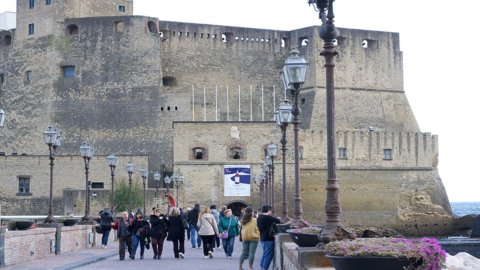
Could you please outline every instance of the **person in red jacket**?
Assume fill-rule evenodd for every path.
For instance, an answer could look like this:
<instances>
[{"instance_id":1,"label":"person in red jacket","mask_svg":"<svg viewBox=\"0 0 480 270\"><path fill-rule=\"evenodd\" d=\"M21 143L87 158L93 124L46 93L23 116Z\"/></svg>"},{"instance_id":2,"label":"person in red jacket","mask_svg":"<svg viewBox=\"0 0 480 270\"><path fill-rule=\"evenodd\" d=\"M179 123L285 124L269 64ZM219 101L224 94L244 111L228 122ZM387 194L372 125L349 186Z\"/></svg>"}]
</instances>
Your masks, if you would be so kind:
<instances>
[{"instance_id":1,"label":"person in red jacket","mask_svg":"<svg viewBox=\"0 0 480 270\"><path fill-rule=\"evenodd\" d=\"M125 248L127 245L129 256L132 260L132 244L131 231L131 227L133 220L131 219L126 211L124 211L119 219L116 219L113 228L119 232L117 232L119 243L119 258L120 260L124 260L125 256Z\"/></svg>"}]
</instances>

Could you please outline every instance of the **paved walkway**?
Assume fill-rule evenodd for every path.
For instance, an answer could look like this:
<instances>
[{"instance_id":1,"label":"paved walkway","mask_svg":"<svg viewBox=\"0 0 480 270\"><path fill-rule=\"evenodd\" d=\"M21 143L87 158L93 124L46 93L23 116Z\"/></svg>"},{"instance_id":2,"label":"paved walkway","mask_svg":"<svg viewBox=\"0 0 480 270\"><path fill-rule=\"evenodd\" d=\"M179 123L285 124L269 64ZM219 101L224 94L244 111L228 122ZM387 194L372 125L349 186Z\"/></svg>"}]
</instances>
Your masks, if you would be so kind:
<instances>
[{"instance_id":1,"label":"paved walkway","mask_svg":"<svg viewBox=\"0 0 480 270\"><path fill-rule=\"evenodd\" d=\"M233 258L227 259L222 249L215 249L213 259L204 259L203 253L203 249L195 249L191 248L190 241L185 241L186 246L185 259L175 259L173 253L173 246L171 241L165 241L164 248L161 260L153 260L153 253L152 249L146 250L145 255L145 259L139 260L139 249L137 250L136 259L132 260L128 258L128 252L124 261L120 261L118 257L118 242L113 245L105 249L101 248L94 248L68 253L10 266L2 267L1 270L62 270L77 269L92 270L142 269L152 269L173 270L189 269L202 270L237 270L239 266L239 258L241 253L242 243L236 240L234 248ZM259 263L262 252L261 244L259 243L255 256L254 270L260 270ZM248 260L243 265L244 269L248 269ZM334 268L322 268L322 270L332 269Z\"/></svg>"}]
</instances>

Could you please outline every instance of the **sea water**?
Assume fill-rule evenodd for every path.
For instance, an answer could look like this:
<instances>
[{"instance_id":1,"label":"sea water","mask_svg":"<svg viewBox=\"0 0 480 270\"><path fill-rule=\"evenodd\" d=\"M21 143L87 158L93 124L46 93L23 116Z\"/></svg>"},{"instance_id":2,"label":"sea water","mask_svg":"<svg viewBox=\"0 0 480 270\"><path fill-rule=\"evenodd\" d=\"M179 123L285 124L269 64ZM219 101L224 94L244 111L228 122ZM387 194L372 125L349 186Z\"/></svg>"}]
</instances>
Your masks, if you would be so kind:
<instances>
[{"instance_id":1,"label":"sea water","mask_svg":"<svg viewBox=\"0 0 480 270\"><path fill-rule=\"evenodd\" d=\"M451 207L454 215L457 216L463 216L471 214L479 215L480 213L480 202L450 202Z\"/></svg>"}]
</instances>

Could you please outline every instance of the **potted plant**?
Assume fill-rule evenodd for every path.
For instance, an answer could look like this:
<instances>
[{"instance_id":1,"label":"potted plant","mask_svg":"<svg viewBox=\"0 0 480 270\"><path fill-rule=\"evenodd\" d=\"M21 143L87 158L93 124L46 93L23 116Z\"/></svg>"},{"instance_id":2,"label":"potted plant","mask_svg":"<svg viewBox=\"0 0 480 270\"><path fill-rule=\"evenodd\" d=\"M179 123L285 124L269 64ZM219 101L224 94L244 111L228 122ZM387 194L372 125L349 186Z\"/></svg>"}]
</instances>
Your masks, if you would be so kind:
<instances>
[{"instance_id":1,"label":"potted plant","mask_svg":"<svg viewBox=\"0 0 480 270\"><path fill-rule=\"evenodd\" d=\"M333 262L336 270L344 270L369 269L371 270L382 269L396 270L411 269L441 270L445 262L446 253L441 247L436 239L432 238L409 239L405 238L359 238L354 240L336 241L329 243L325 246L325 251L327 255Z\"/></svg>"},{"instance_id":2,"label":"potted plant","mask_svg":"<svg viewBox=\"0 0 480 270\"><path fill-rule=\"evenodd\" d=\"M319 235L321 231L322 228L319 226L307 226L309 227L305 227L299 228L286 230L289 234L292 241L296 243L299 247L314 247L318 244L320 243Z\"/></svg>"}]
</instances>

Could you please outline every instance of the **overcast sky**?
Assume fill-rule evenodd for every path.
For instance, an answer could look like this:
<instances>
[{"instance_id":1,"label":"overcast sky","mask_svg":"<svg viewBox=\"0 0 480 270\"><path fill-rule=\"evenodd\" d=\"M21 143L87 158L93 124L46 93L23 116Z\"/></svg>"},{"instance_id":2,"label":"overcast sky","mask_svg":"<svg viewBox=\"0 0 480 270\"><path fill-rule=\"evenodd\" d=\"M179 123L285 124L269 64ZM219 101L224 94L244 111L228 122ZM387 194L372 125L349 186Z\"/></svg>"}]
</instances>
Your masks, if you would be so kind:
<instances>
[{"instance_id":1,"label":"overcast sky","mask_svg":"<svg viewBox=\"0 0 480 270\"><path fill-rule=\"evenodd\" d=\"M336 27L388 31L400 33L401 48L404 56L404 74L405 90L422 132L430 132L439 136L439 171L451 201L480 201L480 178L476 169L480 160L475 154L480 153L479 124L477 119L480 115L479 90L480 37L476 28L477 1L471 0L448 1L444 0L406 0L402 1L380 0L337 0L334 4ZM308 7L308 0L202 0L135 0L134 15L146 15L165 20L285 30L289 30L320 24L317 16L312 7ZM0 13L4 11L15 11L15 0L0 0Z\"/></svg>"}]
</instances>

